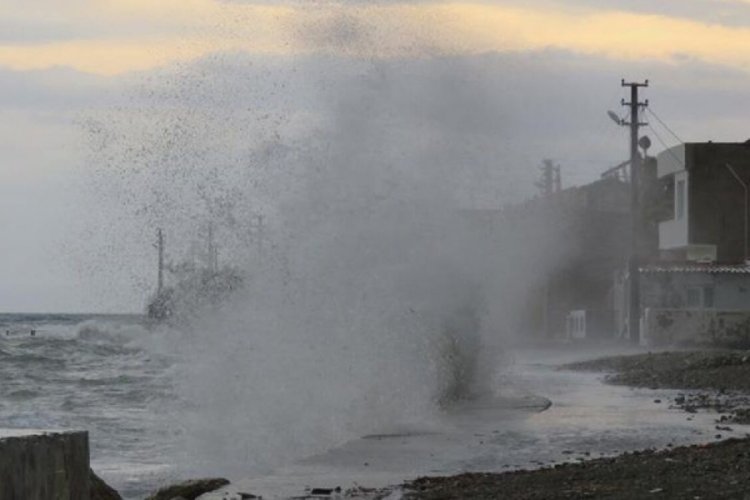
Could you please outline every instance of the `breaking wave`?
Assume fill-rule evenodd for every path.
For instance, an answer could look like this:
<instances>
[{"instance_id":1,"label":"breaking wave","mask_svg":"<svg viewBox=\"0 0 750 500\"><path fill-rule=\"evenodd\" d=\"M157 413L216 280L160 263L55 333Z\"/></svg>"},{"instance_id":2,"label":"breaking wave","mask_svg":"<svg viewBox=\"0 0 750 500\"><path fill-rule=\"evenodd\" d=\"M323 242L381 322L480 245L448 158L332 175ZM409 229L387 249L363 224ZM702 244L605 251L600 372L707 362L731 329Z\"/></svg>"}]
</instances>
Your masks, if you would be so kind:
<instances>
[{"instance_id":1,"label":"breaking wave","mask_svg":"<svg viewBox=\"0 0 750 500\"><path fill-rule=\"evenodd\" d=\"M174 290L186 289L187 321L174 318L146 341L150 347L180 359L176 381L187 408L174 417L182 437L179 461L201 473L256 474L355 437L429 423L450 402L492 392L498 353L508 326L505 313L515 306L507 292L508 274L520 274L524 260L505 260L500 236L466 197L466 163L474 156L455 156L464 149L463 122L473 109L482 118L487 103L482 95L460 94L455 115L445 106L455 97L453 85L438 86L413 103L403 96L415 90L397 76L404 68L358 64L333 77L329 60L278 76L270 65L262 78L292 87L300 99L280 100L270 112L261 99L256 110L236 104L245 97L236 84L257 77L258 66L231 54L164 77L160 91L134 103L126 117L114 113L90 124L97 173L93 189L108 223L121 220L110 240L150 242L157 227L165 231L170 264L211 267L217 259L239 271L243 285L207 308L192 301L206 294L172 283ZM426 120L434 108L446 111L440 120ZM214 236L218 252L206 248L207 233ZM102 335L93 326L86 335Z\"/></svg>"}]
</instances>

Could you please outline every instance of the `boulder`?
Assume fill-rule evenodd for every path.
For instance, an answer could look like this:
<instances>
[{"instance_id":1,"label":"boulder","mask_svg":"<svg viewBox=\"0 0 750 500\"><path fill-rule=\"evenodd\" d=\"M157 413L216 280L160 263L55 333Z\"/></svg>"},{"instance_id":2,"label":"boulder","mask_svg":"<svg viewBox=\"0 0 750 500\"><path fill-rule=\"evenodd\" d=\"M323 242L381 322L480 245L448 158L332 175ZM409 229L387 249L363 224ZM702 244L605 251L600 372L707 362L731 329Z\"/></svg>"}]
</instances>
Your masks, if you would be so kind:
<instances>
[{"instance_id":1,"label":"boulder","mask_svg":"<svg viewBox=\"0 0 750 500\"><path fill-rule=\"evenodd\" d=\"M186 481L162 488L145 500L173 500L181 497L185 500L194 500L201 495L218 489L229 484L229 480L222 478L209 478L205 479L190 480Z\"/></svg>"},{"instance_id":2,"label":"boulder","mask_svg":"<svg viewBox=\"0 0 750 500\"><path fill-rule=\"evenodd\" d=\"M89 476L90 500L123 500L119 493L107 484L90 469Z\"/></svg>"}]
</instances>

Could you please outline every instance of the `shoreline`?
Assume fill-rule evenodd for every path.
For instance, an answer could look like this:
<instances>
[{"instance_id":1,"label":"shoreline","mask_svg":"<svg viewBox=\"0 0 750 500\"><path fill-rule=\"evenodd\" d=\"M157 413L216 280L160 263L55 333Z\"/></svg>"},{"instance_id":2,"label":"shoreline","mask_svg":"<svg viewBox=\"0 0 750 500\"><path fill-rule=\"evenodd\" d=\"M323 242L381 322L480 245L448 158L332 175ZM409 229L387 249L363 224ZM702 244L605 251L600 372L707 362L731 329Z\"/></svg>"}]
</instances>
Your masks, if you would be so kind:
<instances>
[{"instance_id":1,"label":"shoreline","mask_svg":"<svg viewBox=\"0 0 750 500\"><path fill-rule=\"evenodd\" d=\"M534 470L519 470L497 473L463 474L449 476L421 477L401 485L405 498L424 500L517 498L522 499L563 499L586 498L639 499L655 496L663 498L744 498L750 486L750 435L740 438L725 436L735 430L727 424L747 424L750 419L750 351L698 350L694 351L675 351L606 357L563 365L559 369L604 373L604 383L651 390L668 389L680 391L673 399L669 407L685 412L687 421L700 411L716 417L714 442L663 449L648 448L611 457L584 460L579 463L558 464Z\"/></svg>"},{"instance_id":2,"label":"shoreline","mask_svg":"<svg viewBox=\"0 0 750 500\"><path fill-rule=\"evenodd\" d=\"M750 438L734 438L715 443L687 446L658 451L651 449L621 454L615 457L594 459L575 464L559 464L552 467L534 470L521 470L502 473L480 473L451 476L418 478L401 486L405 498L422 500L459 499L487 500L501 498L526 499L551 499L605 498L636 500L656 496L662 498L744 498L750 486Z\"/></svg>"},{"instance_id":3,"label":"shoreline","mask_svg":"<svg viewBox=\"0 0 750 500\"><path fill-rule=\"evenodd\" d=\"M613 373L612 368L574 369L559 364L589 358L588 363L609 359L648 357L653 353L611 357L613 349L565 353L553 349L540 350L534 349L518 355L510 372L522 391L550 397L556 403L547 411L537 413L470 405L457 411L458 421L465 432L421 437L417 434L394 441L357 440L306 461L279 470L276 475L243 479L216 493L202 496L201 500L236 499L239 492L271 498L350 498L373 499L409 495L414 498L475 498L462 492L474 481L487 488L494 482L504 489L509 475L547 476L562 468L576 474L579 468L600 460L615 464L598 468L605 482L607 473L632 454L643 460L656 453L686 453L731 436L742 436L745 430L740 425L729 431L716 431L718 415L699 409L693 414L667 403L687 392L674 388L635 388L603 382L602 373ZM527 498L489 489L487 498ZM539 484L544 486L536 498L550 498L545 488L558 488L540 479ZM311 495L313 488L332 491L331 496ZM369 467L355 463L367 459ZM442 490L443 496L427 496ZM430 458L433 454L441 458L437 462ZM688 355L678 350L676 356Z\"/></svg>"}]
</instances>

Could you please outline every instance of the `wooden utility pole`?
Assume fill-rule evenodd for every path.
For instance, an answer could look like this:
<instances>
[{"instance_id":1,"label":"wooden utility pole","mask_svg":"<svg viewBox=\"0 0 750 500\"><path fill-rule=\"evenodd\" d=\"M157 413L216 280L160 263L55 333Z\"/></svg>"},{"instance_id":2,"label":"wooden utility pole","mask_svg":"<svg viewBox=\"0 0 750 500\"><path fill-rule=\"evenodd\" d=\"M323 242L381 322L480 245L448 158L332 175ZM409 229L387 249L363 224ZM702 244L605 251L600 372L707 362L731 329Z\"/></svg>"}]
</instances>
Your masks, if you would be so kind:
<instances>
[{"instance_id":1,"label":"wooden utility pole","mask_svg":"<svg viewBox=\"0 0 750 500\"><path fill-rule=\"evenodd\" d=\"M621 105L630 107L630 123L623 122L623 125L630 125L631 215L632 224L631 253L629 261L629 275L630 279L628 317L629 337L632 343L638 344L640 340L641 299L640 294L640 232L642 223L640 201L640 181L641 159L638 151L639 127L646 124L639 121L640 106L648 106L647 100L643 103L639 102L638 97L639 87L648 87L648 79L643 83L627 82L623 79L621 83L621 87L630 87L631 93L631 98L630 102L621 101Z\"/></svg>"}]
</instances>

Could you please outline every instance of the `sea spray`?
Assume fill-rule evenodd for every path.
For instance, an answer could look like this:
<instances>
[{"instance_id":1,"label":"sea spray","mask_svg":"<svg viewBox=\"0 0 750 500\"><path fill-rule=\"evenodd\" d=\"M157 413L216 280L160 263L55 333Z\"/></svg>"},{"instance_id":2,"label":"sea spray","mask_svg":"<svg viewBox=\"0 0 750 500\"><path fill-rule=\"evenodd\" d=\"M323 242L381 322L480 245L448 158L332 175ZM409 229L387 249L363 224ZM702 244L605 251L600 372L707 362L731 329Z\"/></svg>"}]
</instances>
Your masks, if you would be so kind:
<instances>
[{"instance_id":1,"label":"sea spray","mask_svg":"<svg viewBox=\"0 0 750 500\"><path fill-rule=\"evenodd\" d=\"M294 246L278 243L276 252L285 252L284 266L269 266L248 271L245 287L216 311L191 324L188 338L190 369L184 374L185 392L197 408L188 425L189 456L225 470L259 471L367 433L386 432L403 424L426 425L441 405L472 394L483 306L479 276L471 276L459 247L474 241L454 228L460 217L438 207L428 210L416 205L405 211L400 201L396 208L337 207L310 220L308 210L292 210L306 219L304 225L292 220Z\"/></svg>"},{"instance_id":2,"label":"sea spray","mask_svg":"<svg viewBox=\"0 0 750 500\"><path fill-rule=\"evenodd\" d=\"M181 360L177 380L186 408L168 416L181 431L182 454L178 461L202 472L256 473L327 448L348 439L410 423L425 425L451 401L493 392L496 358L526 292L537 285L553 249L540 245L528 247L523 237L527 230L500 230L500 211L473 210L495 190L466 144L479 133L486 117L486 95L460 92L444 82L442 69L434 74L433 87L418 89L402 76L403 66L360 62L344 70L326 59L299 65L275 86L297 89L268 109L261 100L253 107L239 106L247 80L247 58L227 56L219 61L203 61L181 73L169 73L157 92L137 99L126 113L116 111L88 122L96 168L93 185L101 213L116 230L107 236L129 248L137 240L147 249L157 226L165 230L170 263L201 262L207 226L213 228L221 261L241 270L243 285L235 293L181 323L176 337L172 327L156 327L154 337L166 336Z\"/></svg>"}]
</instances>

